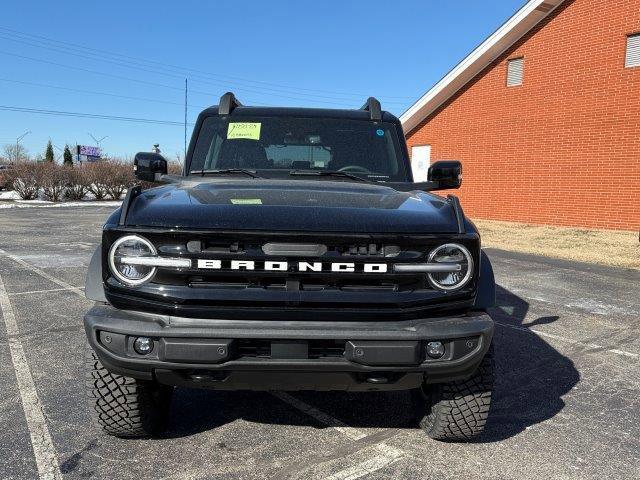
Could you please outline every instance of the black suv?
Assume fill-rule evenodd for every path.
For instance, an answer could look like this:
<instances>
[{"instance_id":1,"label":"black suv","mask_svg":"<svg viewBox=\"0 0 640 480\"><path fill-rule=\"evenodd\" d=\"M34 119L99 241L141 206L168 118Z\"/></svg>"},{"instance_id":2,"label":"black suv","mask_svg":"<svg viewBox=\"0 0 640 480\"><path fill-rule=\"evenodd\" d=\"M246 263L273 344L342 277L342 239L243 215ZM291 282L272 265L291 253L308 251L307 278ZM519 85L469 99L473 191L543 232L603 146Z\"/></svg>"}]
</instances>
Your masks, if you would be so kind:
<instances>
[{"instance_id":1,"label":"black suv","mask_svg":"<svg viewBox=\"0 0 640 480\"><path fill-rule=\"evenodd\" d=\"M496 298L492 267L480 247L480 236L454 196L442 197L427 192L460 187L461 163L445 160L431 165L426 182L414 183L401 123L372 97L361 110L244 107L228 92L217 107L208 108L198 116L182 176L167 175L167 161L156 153L137 153L134 163L138 180L163 184L154 188L131 187L122 205L104 224L101 244L91 260L86 286L87 297L97 302L84 321L89 344L90 394L99 424L108 433L123 437L152 435L166 429L174 386L232 390L329 390L364 391L412 390L423 429L434 439L467 440L481 432L488 415L493 382L492 339L494 325L487 311Z\"/></svg>"}]
</instances>

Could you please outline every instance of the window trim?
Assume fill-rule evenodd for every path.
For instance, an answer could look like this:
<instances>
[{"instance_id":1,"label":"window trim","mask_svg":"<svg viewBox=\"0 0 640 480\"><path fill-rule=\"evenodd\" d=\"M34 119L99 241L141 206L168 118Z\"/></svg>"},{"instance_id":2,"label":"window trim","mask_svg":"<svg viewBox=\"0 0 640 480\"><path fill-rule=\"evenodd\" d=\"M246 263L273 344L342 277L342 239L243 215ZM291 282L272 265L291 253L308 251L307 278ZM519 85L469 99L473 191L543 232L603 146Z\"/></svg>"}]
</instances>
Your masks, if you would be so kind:
<instances>
[{"instance_id":1,"label":"window trim","mask_svg":"<svg viewBox=\"0 0 640 480\"><path fill-rule=\"evenodd\" d=\"M625 35L625 43L624 66L625 69L632 69L640 67L640 56L637 64L631 64L627 63L628 61L629 54L630 38L638 37L640 42L640 31L635 32L631 33Z\"/></svg>"},{"instance_id":2,"label":"window trim","mask_svg":"<svg viewBox=\"0 0 640 480\"><path fill-rule=\"evenodd\" d=\"M525 59L525 55L514 57L507 59L506 66L506 76L505 83L508 88L519 87L524 85L524 77ZM520 60L522 65L520 83L516 83L512 84L509 83L509 68L512 62Z\"/></svg>"}]
</instances>

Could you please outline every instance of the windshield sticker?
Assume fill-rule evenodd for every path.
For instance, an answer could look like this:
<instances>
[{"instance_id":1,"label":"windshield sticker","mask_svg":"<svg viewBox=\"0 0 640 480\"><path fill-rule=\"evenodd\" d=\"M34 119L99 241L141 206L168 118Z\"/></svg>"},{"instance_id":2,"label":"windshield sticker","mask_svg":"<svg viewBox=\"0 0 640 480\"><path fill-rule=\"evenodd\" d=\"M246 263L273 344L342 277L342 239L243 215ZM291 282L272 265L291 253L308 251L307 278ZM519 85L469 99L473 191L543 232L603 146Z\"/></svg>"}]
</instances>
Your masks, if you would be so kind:
<instances>
[{"instance_id":1,"label":"windshield sticker","mask_svg":"<svg viewBox=\"0 0 640 480\"><path fill-rule=\"evenodd\" d=\"M256 123L243 122L239 123L229 123L228 128L227 135L227 139L241 139L258 140L260 139L261 123Z\"/></svg>"},{"instance_id":2,"label":"windshield sticker","mask_svg":"<svg viewBox=\"0 0 640 480\"><path fill-rule=\"evenodd\" d=\"M235 205L261 205L262 203L261 199L256 199L247 198L243 199L230 199L231 203Z\"/></svg>"},{"instance_id":3,"label":"windshield sticker","mask_svg":"<svg viewBox=\"0 0 640 480\"><path fill-rule=\"evenodd\" d=\"M384 136L384 130L380 129L377 129L376 132L377 135L381 137Z\"/></svg>"}]
</instances>

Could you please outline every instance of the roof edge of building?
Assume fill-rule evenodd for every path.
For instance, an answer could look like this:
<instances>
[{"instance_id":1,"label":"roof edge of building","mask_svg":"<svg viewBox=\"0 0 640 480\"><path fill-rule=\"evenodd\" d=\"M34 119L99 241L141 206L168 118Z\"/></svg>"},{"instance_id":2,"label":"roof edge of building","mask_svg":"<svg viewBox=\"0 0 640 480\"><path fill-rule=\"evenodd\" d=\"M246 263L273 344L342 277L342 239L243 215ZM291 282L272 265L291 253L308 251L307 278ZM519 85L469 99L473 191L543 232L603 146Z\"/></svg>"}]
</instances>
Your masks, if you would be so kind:
<instances>
[{"instance_id":1,"label":"roof edge of building","mask_svg":"<svg viewBox=\"0 0 640 480\"><path fill-rule=\"evenodd\" d=\"M480 73L497 58L501 55L562 4L566 0L530 0L507 21L477 47L400 116L405 133L412 131L425 119Z\"/></svg>"}]
</instances>

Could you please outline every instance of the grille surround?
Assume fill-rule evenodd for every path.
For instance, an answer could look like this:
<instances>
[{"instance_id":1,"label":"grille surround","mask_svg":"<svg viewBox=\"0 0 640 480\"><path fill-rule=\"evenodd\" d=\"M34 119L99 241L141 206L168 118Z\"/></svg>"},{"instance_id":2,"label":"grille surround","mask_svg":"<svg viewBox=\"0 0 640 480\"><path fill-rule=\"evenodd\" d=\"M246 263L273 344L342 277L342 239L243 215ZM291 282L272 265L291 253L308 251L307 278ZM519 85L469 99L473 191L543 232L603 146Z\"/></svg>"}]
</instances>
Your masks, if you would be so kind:
<instances>
[{"instance_id":1,"label":"grille surround","mask_svg":"<svg viewBox=\"0 0 640 480\"><path fill-rule=\"evenodd\" d=\"M103 249L107 249L118 237L136 232L153 243L161 256L174 257L194 259L251 260L256 262L256 270L227 270L205 271L195 268L158 268L155 277L147 284L134 288L121 285L103 267L103 277L107 299L117 307L191 317L220 318L234 317L257 318L286 312L287 318L303 318L312 313L323 318L334 318L342 309L355 317L381 314L391 318L419 316L425 312L467 307L473 303L477 286L477 267L471 281L458 292L442 292L433 288L423 272L393 272L393 264L425 263L434 248L445 243L461 243L471 252L477 266L479 253L479 237L476 233L418 236L396 235L365 236L309 234L279 232L275 234L238 232L193 232L123 228L105 229L103 236ZM366 263L388 264L386 273L345 272L281 271L259 271L264 261L322 262L324 266L334 262L349 262L359 265ZM284 236L290 243L314 243L326 246L326 252L316 257L286 257L266 255L263 249L264 244L281 242ZM199 253L187 246L199 241L203 247ZM366 251L353 245L366 246ZM316 242L308 242L311 235Z\"/></svg>"}]
</instances>

